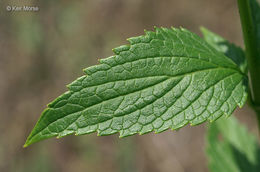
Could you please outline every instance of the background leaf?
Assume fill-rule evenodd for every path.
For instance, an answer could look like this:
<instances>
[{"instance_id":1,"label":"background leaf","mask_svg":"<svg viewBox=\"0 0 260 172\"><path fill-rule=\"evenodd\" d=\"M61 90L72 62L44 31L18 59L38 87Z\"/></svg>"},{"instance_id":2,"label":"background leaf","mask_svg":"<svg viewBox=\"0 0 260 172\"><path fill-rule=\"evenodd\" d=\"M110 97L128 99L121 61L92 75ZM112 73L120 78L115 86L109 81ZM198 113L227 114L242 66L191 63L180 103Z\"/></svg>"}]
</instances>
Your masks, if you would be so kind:
<instances>
[{"instance_id":1,"label":"background leaf","mask_svg":"<svg viewBox=\"0 0 260 172\"><path fill-rule=\"evenodd\" d=\"M223 118L213 123L209 127L207 137L207 150L206 150L209 161L209 167L212 172L256 172L260 170L260 148L258 144L255 136L249 133L245 127L241 124L233 117L229 117L228 119Z\"/></svg>"},{"instance_id":2,"label":"background leaf","mask_svg":"<svg viewBox=\"0 0 260 172\"><path fill-rule=\"evenodd\" d=\"M217 50L223 53L228 57L234 61L240 68L240 70L244 72L245 73L247 73L247 62L246 60L244 51L239 47L234 44L230 43L226 40L220 36L215 33L214 33L203 27L201 27L201 31L204 37L205 41L215 48Z\"/></svg>"},{"instance_id":3,"label":"background leaf","mask_svg":"<svg viewBox=\"0 0 260 172\"><path fill-rule=\"evenodd\" d=\"M207 120L213 121L225 114L230 115L238 104L241 108L245 102L247 94L247 77L232 60L220 52L216 50L198 36L184 29L177 29L155 28L155 32L146 31L145 36L141 36L128 39L131 44L118 47L113 50L116 55L105 59L100 60L100 65L93 66L84 70L87 75L81 77L68 86L70 90L52 102L44 112L33 130L27 140L25 146L29 145L40 140L55 136L60 137L75 133L76 135L85 134L97 131L99 135L109 135L119 132L121 137L132 135L137 133L144 134L153 131L157 133L170 129L177 129L182 127L189 123L193 125L199 124Z\"/></svg>"}]
</instances>

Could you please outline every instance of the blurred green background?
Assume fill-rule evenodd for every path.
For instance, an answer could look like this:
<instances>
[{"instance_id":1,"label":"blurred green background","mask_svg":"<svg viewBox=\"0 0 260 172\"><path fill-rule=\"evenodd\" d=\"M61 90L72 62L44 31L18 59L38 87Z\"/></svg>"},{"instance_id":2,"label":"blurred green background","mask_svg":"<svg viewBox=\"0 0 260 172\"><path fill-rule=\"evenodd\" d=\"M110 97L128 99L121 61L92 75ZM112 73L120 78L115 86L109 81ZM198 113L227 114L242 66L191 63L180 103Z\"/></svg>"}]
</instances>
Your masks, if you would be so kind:
<instances>
[{"instance_id":1,"label":"blurred green background","mask_svg":"<svg viewBox=\"0 0 260 172\"><path fill-rule=\"evenodd\" d=\"M82 69L98 63L97 59L112 55L111 49L127 43L126 38L143 34L143 29L152 30L153 26L176 27L181 26L199 34L199 27L204 26L239 45L243 44L238 12L236 6L236 0L103 0L80 0L76 1L64 0L0 0L0 7L0 151L0 172L81 172L161 172L207 172L207 161L204 154L204 137L206 124L194 127L186 127L178 131L169 131L159 134L150 134L119 139L118 135L102 137L98 137L94 134L77 137L71 136L61 139L49 139L33 145L26 149L22 148L23 144L47 103L67 90L64 86L83 74ZM257 132L254 116L250 110L246 108L236 111L236 116L247 124L252 132ZM41 10L37 12L6 12L6 5L37 5Z\"/></svg>"}]
</instances>

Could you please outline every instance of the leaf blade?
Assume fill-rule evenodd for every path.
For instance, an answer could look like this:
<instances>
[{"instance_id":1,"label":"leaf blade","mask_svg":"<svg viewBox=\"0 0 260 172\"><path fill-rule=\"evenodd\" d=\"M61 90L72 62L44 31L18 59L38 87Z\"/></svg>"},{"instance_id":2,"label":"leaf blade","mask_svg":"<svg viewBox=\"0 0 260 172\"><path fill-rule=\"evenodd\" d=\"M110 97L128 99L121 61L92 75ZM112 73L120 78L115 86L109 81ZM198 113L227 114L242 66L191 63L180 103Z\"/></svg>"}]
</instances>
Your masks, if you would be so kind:
<instances>
[{"instance_id":1,"label":"leaf blade","mask_svg":"<svg viewBox=\"0 0 260 172\"><path fill-rule=\"evenodd\" d=\"M212 121L225 113L229 115L233 112L237 105L242 106L245 102L247 91L247 78L233 61L212 47L196 35L184 29L177 29L155 28L155 32L150 32L146 31L146 35L128 39L131 45L126 45L113 49L115 56L100 60L100 64L95 66L90 67L84 70L86 74L75 81L68 86L70 90L49 104L25 143L26 146L43 139L55 136L60 137L75 133L77 135L85 134L97 131L99 135L107 135L120 132L120 137L132 135L137 133L144 134L153 131L158 133L170 128L173 129L181 128L188 123L195 125L203 122L208 119Z\"/></svg>"}]
</instances>

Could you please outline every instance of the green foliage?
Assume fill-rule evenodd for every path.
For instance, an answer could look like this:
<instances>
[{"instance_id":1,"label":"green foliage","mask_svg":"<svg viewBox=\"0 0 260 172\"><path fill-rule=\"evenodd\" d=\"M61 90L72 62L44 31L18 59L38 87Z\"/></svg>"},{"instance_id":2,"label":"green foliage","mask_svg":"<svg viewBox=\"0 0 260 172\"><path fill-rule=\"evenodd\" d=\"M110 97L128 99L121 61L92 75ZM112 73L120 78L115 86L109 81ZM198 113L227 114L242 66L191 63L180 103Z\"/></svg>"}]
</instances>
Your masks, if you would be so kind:
<instances>
[{"instance_id":1,"label":"green foliage","mask_svg":"<svg viewBox=\"0 0 260 172\"><path fill-rule=\"evenodd\" d=\"M237 121L234 117L231 117L227 119L222 118L210 125L207 136L207 141L208 143L206 152L209 160L209 167L212 172L258 172L260 168L260 148L258 144L255 136L249 133L245 127Z\"/></svg>"},{"instance_id":2,"label":"green foliage","mask_svg":"<svg viewBox=\"0 0 260 172\"><path fill-rule=\"evenodd\" d=\"M209 167L212 172L255 172L259 171L260 167L260 148L257 143L257 139L246 130L234 117L231 117L227 119L221 119L210 125L207 136L207 150L206 150L209 161ZM202 30L205 40L215 48L223 53L234 61L235 61L242 71L246 72L247 63L245 57L243 50L228 42L216 34L211 32L204 28Z\"/></svg>"},{"instance_id":3,"label":"green foliage","mask_svg":"<svg viewBox=\"0 0 260 172\"><path fill-rule=\"evenodd\" d=\"M69 91L65 93L49 104L47 109L43 113L27 140L25 146L27 146L33 143L53 136L62 137L71 134L81 135L97 131L99 135L109 135L119 132L121 137L129 136L137 133L144 134L153 131L157 133L164 131L170 128L175 129L181 128L187 124L196 125L208 120L213 121L224 114L229 115L234 111L237 105L242 107L246 100L247 92L247 77L245 71L245 66L238 64L221 52L228 53L225 51L214 48L214 40L209 44L198 36L184 29L177 29L155 28L155 32L145 31L145 35L128 39L131 45L125 45L114 49L115 56L100 60L100 64L95 66L90 67L84 70L87 75L81 77L68 86ZM229 47L229 43L224 45Z\"/></svg>"},{"instance_id":4,"label":"green foliage","mask_svg":"<svg viewBox=\"0 0 260 172\"><path fill-rule=\"evenodd\" d=\"M207 42L217 50L223 53L228 57L234 61L239 67L240 69L243 73L247 73L247 62L246 60L244 51L239 47L229 42L220 36L214 33L203 27L201 27L201 31L204 37L204 40Z\"/></svg>"}]
</instances>

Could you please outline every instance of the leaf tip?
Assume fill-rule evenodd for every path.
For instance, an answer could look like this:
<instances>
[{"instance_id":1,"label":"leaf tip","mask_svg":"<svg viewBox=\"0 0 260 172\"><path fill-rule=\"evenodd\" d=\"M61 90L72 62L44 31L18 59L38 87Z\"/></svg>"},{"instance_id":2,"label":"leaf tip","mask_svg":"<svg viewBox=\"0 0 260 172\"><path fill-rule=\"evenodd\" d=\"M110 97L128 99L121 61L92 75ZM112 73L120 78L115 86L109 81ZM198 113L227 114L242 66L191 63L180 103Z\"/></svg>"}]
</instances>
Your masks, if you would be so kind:
<instances>
[{"instance_id":1,"label":"leaf tip","mask_svg":"<svg viewBox=\"0 0 260 172\"><path fill-rule=\"evenodd\" d=\"M27 148L29 146L33 143L30 136L29 135L24 145L23 144L23 148Z\"/></svg>"},{"instance_id":2,"label":"leaf tip","mask_svg":"<svg viewBox=\"0 0 260 172\"><path fill-rule=\"evenodd\" d=\"M29 145L25 143L23 146L23 148L27 148Z\"/></svg>"}]
</instances>

